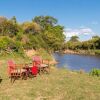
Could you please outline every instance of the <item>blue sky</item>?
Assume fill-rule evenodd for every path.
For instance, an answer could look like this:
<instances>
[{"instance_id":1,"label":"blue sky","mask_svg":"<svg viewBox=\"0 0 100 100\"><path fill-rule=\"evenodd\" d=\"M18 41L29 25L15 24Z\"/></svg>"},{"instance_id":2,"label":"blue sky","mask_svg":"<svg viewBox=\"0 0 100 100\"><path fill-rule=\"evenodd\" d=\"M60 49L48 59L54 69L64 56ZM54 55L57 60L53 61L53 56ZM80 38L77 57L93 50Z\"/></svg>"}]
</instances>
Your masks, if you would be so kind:
<instances>
[{"instance_id":1,"label":"blue sky","mask_svg":"<svg viewBox=\"0 0 100 100\"><path fill-rule=\"evenodd\" d=\"M64 34L68 37L70 37L74 35L78 35L81 39L82 40L86 40L90 38L94 35L100 35L100 0L0 0L0 15L2 16L6 16L7 18L11 18L12 16L16 16L16 17L19 22L30 21L33 17L41 15L48 15L53 16L58 19L59 23L65 27L65 31Z\"/></svg>"}]
</instances>

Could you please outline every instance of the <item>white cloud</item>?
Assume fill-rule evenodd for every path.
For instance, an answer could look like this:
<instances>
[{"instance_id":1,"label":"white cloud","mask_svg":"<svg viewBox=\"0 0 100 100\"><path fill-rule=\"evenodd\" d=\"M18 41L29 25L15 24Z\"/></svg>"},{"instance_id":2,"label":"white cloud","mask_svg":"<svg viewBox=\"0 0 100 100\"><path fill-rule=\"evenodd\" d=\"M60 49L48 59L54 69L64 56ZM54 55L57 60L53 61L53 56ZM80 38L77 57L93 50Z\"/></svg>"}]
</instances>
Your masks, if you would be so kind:
<instances>
[{"instance_id":1,"label":"white cloud","mask_svg":"<svg viewBox=\"0 0 100 100\"><path fill-rule=\"evenodd\" d=\"M67 37L77 36L84 35L94 35L95 34L91 28L82 28L76 29L66 28L64 32L64 33L66 36Z\"/></svg>"}]
</instances>

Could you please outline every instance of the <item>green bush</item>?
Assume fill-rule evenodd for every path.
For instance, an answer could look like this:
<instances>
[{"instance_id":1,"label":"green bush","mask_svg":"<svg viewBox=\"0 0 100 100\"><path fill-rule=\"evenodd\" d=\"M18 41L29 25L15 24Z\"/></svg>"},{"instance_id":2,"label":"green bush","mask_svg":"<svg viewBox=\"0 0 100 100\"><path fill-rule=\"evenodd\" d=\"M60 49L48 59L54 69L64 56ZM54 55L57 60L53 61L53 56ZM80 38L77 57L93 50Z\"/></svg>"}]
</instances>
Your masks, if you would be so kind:
<instances>
[{"instance_id":1,"label":"green bush","mask_svg":"<svg viewBox=\"0 0 100 100\"><path fill-rule=\"evenodd\" d=\"M6 50L12 42L13 41L9 38L10 37L4 36L0 38L0 50Z\"/></svg>"},{"instance_id":2,"label":"green bush","mask_svg":"<svg viewBox=\"0 0 100 100\"><path fill-rule=\"evenodd\" d=\"M0 39L0 53L1 55L5 55L7 52L7 54L11 54L12 52L16 52L22 54L23 52L23 46L21 42L22 41L16 41L7 36L2 36Z\"/></svg>"},{"instance_id":3,"label":"green bush","mask_svg":"<svg viewBox=\"0 0 100 100\"><path fill-rule=\"evenodd\" d=\"M93 68L90 72L90 75L95 76L100 76L100 69Z\"/></svg>"},{"instance_id":4,"label":"green bush","mask_svg":"<svg viewBox=\"0 0 100 100\"><path fill-rule=\"evenodd\" d=\"M100 50L95 50L95 54L97 55L100 55Z\"/></svg>"}]
</instances>

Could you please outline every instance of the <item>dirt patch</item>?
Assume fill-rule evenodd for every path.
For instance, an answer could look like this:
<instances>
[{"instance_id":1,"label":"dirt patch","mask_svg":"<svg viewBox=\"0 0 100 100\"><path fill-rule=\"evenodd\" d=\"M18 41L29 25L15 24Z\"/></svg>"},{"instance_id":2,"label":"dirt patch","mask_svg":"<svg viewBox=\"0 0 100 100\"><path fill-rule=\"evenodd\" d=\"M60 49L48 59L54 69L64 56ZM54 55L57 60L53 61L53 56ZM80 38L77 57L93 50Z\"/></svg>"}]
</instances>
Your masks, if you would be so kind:
<instances>
[{"instance_id":1,"label":"dirt patch","mask_svg":"<svg viewBox=\"0 0 100 100\"><path fill-rule=\"evenodd\" d=\"M25 50L25 54L29 57L31 57L37 53L36 50L32 49L33 50Z\"/></svg>"}]
</instances>

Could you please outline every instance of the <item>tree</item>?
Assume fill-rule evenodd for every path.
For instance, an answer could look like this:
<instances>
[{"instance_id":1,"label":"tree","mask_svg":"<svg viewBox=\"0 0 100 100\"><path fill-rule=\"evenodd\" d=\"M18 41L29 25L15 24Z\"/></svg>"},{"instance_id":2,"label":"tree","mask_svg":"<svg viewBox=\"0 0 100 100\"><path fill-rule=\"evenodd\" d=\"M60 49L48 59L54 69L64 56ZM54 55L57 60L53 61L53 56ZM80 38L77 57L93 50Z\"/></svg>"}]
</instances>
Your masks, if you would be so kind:
<instances>
[{"instance_id":1,"label":"tree","mask_svg":"<svg viewBox=\"0 0 100 100\"><path fill-rule=\"evenodd\" d=\"M26 22L22 24L22 27L25 33L27 34L28 32L28 34L31 33L32 34L39 33L41 30L40 26L35 22Z\"/></svg>"},{"instance_id":2,"label":"tree","mask_svg":"<svg viewBox=\"0 0 100 100\"><path fill-rule=\"evenodd\" d=\"M45 29L49 27L47 26L55 26L53 25L57 24L57 19L53 18L55 17L47 16L37 16L32 20L41 26L42 30L46 30Z\"/></svg>"},{"instance_id":3,"label":"tree","mask_svg":"<svg viewBox=\"0 0 100 100\"><path fill-rule=\"evenodd\" d=\"M0 34L4 36L5 35L11 36L12 37L16 35L19 30L19 27L16 25L11 22L13 21L8 20L4 20L0 25Z\"/></svg>"},{"instance_id":4,"label":"tree","mask_svg":"<svg viewBox=\"0 0 100 100\"><path fill-rule=\"evenodd\" d=\"M100 38L100 37L96 35L97 36L93 36L92 39L96 39Z\"/></svg>"},{"instance_id":5,"label":"tree","mask_svg":"<svg viewBox=\"0 0 100 100\"><path fill-rule=\"evenodd\" d=\"M47 31L46 29L43 34L43 38L50 48L54 49L55 50L61 50L63 47L65 39L65 35L63 33L63 27L59 25L53 27L49 26Z\"/></svg>"},{"instance_id":6,"label":"tree","mask_svg":"<svg viewBox=\"0 0 100 100\"><path fill-rule=\"evenodd\" d=\"M15 16L14 16L9 20L12 21L13 24L17 24L17 20Z\"/></svg>"},{"instance_id":7,"label":"tree","mask_svg":"<svg viewBox=\"0 0 100 100\"><path fill-rule=\"evenodd\" d=\"M78 38L80 37L76 36L72 36L69 41L74 42L78 42L79 41Z\"/></svg>"},{"instance_id":8,"label":"tree","mask_svg":"<svg viewBox=\"0 0 100 100\"><path fill-rule=\"evenodd\" d=\"M99 37L95 39L94 44L96 49L100 49L100 37Z\"/></svg>"},{"instance_id":9,"label":"tree","mask_svg":"<svg viewBox=\"0 0 100 100\"><path fill-rule=\"evenodd\" d=\"M7 20L7 18L2 16L0 16L0 24L6 20Z\"/></svg>"}]
</instances>

